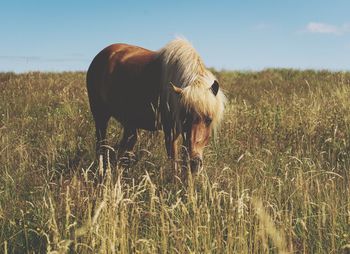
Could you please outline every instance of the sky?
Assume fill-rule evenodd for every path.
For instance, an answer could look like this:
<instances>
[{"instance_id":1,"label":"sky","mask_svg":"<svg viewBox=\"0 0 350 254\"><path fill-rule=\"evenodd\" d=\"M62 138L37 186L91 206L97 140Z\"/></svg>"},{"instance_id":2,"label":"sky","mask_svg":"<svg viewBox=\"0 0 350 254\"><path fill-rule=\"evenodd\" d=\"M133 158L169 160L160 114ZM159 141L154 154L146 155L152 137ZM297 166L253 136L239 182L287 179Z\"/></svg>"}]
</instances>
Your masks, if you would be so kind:
<instances>
[{"instance_id":1,"label":"sky","mask_svg":"<svg viewBox=\"0 0 350 254\"><path fill-rule=\"evenodd\" d=\"M146 0L115 1L70 0L51 1L47 0L2 0L0 4L0 71L26 72L31 71L86 71L94 56L102 49L108 45L121 42L136 45L153 50L157 50L176 37L184 37L190 41L202 57L207 67L212 67L218 70L258 70L269 68L321 69L340 70L350 70L350 1L346 0L226 0L207 1L185 0L170 1Z\"/></svg>"}]
</instances>

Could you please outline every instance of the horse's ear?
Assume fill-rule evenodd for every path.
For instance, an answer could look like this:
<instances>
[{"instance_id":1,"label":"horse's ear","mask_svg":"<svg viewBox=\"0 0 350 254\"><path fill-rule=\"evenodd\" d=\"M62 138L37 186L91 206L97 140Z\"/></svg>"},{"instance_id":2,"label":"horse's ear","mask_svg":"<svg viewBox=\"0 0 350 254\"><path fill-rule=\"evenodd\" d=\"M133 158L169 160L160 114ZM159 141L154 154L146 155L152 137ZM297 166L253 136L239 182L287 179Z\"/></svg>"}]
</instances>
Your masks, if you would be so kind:
<instances>
[{"instance_id":1,"label":"horse's ear","mask_svg":"<svg viewBox=\"0 0 350 254\"><path fill-rule=\"evenodd\" d=\"M183 89L176 86L171 82L170 81L170 86L171 86L173 91L178 94L182 94L183 90Z\"/></svg>"},{"instance_id":2,"label":"horse's ear","mask_svg":"<svg viewBox=\"0 0 350 254\"><path fill-rule=\"evenodd\" d=\"M219 85L217 81L215 80L210 89L211 89L211 90L216 97L217 94L219 89Z\"/></svg>"}]
</instances>

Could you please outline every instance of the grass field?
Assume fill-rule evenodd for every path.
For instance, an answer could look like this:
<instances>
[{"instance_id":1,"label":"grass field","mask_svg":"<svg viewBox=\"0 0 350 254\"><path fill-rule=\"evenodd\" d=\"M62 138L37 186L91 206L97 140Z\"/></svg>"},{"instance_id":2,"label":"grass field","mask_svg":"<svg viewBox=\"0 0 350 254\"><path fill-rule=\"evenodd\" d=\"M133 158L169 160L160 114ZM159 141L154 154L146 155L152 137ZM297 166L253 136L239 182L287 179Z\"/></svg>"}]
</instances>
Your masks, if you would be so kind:
<instances>
[{"instance_id":1,"label":"grass field","mask_svg":"<svg viewBox=\"0 0 350 254\"><path fill-rule=\"evenodd\" d=\"M0 253L240 253L350 253L350 72L306 71L270 69L259 72L215 72L229 99L223 124L204 154L204 169L198 176L190 178L188 185L176 184L171 179L171 164L167 161L162 133L140 132L140 139L135 150L137 162L129 168L122 168L112 165L106 168L103 184L97 185L95 179L100 167L95 158L95 141L93 121L88 106L84 73L30 73L22 74L0 73ZM121 132L119 123L111 122L108 138L111 145L120 140Z\"/></svg>"}]
</instances>

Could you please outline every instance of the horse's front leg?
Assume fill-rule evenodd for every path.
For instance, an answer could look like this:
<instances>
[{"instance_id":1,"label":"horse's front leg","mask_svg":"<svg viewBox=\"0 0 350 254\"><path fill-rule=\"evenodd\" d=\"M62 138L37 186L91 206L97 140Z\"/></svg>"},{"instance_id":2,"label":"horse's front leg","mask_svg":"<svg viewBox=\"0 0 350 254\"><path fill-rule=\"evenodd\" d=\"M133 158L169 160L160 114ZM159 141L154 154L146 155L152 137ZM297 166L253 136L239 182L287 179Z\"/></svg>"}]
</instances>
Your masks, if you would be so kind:
<instances>
[{"instance_id":1,"label":"horse's front leg","mask_svg":"<svg viewBox=\"0 0 350 254\"><path fill-rule=\"evenodd\" d=\"M182 132L183 142L183 143L181 147L181 174L183 181L185 181L187 180L190 167L189 163L190 161L190 135L188 132L184 132L183 134Z\"/></svg>"},{"instance_id":2,"label":"horse's front leg","mask_svg":"<svg viewBox=\"0 0 350 254\"><path fill-rule=\"evenodd\" d=\"M175 135L171 133L165 133L165 141L168 158L172 161L172 163L174 171L174 176L180 175L179 174L179 169L181 168L179 164L178 147L178 141L179 135Z\"/></svg>"}]
</instances>

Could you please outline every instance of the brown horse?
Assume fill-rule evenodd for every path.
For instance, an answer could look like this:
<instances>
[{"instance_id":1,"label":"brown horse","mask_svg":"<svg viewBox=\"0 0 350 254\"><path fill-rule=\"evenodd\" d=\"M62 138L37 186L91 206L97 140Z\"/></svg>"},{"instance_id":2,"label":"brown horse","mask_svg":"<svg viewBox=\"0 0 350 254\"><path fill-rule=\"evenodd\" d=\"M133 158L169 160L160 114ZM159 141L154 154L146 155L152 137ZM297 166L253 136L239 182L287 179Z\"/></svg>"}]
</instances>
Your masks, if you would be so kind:
<instances>
[{"instance_id":1,"label":"brown horse","mask_svg":"<svg viewBox=\"0 0 350 254\"><path fill-rule=\"evenodd\" d=\"M99 150L106 137L106 131L109 119L113 117L123 125L125 131L119 145L118 158L127 152L132 152L137 140L137 128L152 131L163 129L165 136L165 143L168 156L177 162L178 156L177 142L181 134L190 159L191 170L196 171L202 166L203 150L208 143L211 132L220 121L223 115L225 97L212 73L206 69L201 58L189 42L183 39L176 39L158 51L151 51L140 47L124 44L113 44L102 50L93 60L87 72L87 88L91 110L95 122L97 142L96 149Z\"/></svg>"}]
</instances>

